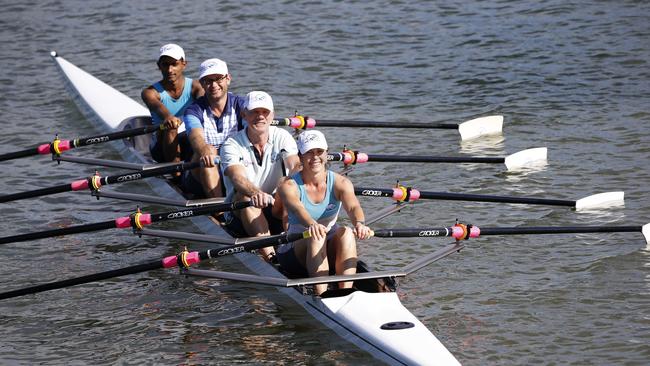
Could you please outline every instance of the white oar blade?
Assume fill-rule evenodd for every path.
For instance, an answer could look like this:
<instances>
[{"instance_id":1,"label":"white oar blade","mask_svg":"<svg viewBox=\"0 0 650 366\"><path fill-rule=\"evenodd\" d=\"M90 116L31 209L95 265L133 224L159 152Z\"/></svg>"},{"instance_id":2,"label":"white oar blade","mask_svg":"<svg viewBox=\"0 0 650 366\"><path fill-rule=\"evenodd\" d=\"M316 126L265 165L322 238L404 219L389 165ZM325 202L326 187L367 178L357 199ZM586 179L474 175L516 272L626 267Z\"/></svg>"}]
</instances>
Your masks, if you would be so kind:
<instances>
[{"instance_id":1,"label":"white oar blade","mask_svg":"<svg viewBox=\"0 0 650 366\"><path fill-rule=\"evenodd\" d=\"M461 136L461 140L467 140L476 138L481 136L495 134L501 134L503 126L503 116L498 115L496 116L487 116L478 118L459 124L459 132Z\"/></svg>"},{"instance_id":2,"label":"white oar blade","mask_svg":"<svg viewBox=\"0 0 650 366\"><path fill-rule=\"evenodd\" d=\"M576 206L575 204L576 211L597 209L601 208L605 208L615 206L624 206L624 192L620 191L621 192L607 192L588 196L576 201Z\"/></svg>"},{"instance_id":3,"label":"white oar blade","mask_svg":"<svg viewBox=\"0 0 650 366\"><path fill-rule=\"evenodd\" d=\"M643 234L647 244L647 249L650 249L650 223L646 224L642 227L642 234Z\"/></svg>"},{"instance_id":4,"label":"white oar blade","mask_svg":"<svg viewBox=\"0 0 650 366\"><path fill-rule=\"evenodd\" d=\"M510 155L505 158L505 163L507 170L512 170L536 166L541 166L547 163L547 147L542 147L540 148L534 148L520 151L516 153Z\"/></svg>"}]
</instances>

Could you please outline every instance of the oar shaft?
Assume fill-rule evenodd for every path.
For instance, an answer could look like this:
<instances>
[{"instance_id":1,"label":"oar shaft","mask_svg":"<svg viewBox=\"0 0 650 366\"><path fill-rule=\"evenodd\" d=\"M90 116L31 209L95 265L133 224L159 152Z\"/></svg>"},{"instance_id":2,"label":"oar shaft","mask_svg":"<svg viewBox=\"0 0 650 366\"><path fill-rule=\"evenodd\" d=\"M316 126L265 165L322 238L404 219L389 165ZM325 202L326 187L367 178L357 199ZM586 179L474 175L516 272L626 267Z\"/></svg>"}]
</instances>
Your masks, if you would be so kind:
<instances>
[{"instance_id":1,"label":"oar shaft","mask_svg":"<svg viewBox=\"0 0 650 366\"><path fill-rule=\"evenodd\" d=\"M160 125L151 125L132 129L130 129L116 132L108 134L104 134L86 137L75 139L73 143L74 147L79 147L91 145L116 140L147 134L156 131L160 129Z\"/></svg>"},{"instance_id":2,"label":"oar shaft","mask_svg":"<svg viewBox=\"0 0 650 366\"><path fill-rule=\"evenodd\" d=\"M423 129L458 129L458 124L448 123L398 122L361 121L341 120L326 120L320 119L316 121L316 127L360 127L383 128L401 128L399 129L407 128L411 129L416 128Z\"/></svg>"},{"instance_id":3,"label":"oar shaft","mask_svg":"<svg viewBox=\"0 0 650 366\"><path fill-rule=\"evenodd\" d=\"M497 196L473 194L421 191L396 188L392 189L387 189L360 187L355 187L355 194L359 196L378 197L389 197L399 201L405 201L421 199L449 200L464 201L491 202L506 203L527 204L575 207L577 201L569 200L549 199L525 197ZM407 192L409 197L404 197Z\"/></svg>"},{"instance_id":4,"label":"oar shaft","mask_svg":"<svg viewBox=\"0 0 650 366\"><path fill-rule=\"evenodd\" d=\"M142 171L125 173L111 176L101 177L97 176L85 179L78 180L71 183L57 186L0 196L0 203L8 202L27 198L31 198L48 195L72 191L76 191L88 189L94 190L99 188L104 185L122 183L170 173L181 172L199 167L202 164L199 162L187 163L182 163L160 167Z\"/></svg>"},{"instance_id":5,"label":"oar shaft","mask_svg":"<svg viewBox=\"0 0 650 366\"><path fill-rule=\"evenodd\" d=\"M393 162L438 163L479 163L500 164L505 162L505 158L499 157L447 157L425 156L408 156L392 155L368 154L368 162Z\"/></svg>"},{"instance_id":6,"label":"oar shaft","mask_svg":"<svg viewBox=\"0 0 650 366\"><path fill-rule=\"evenodd\" d=\"M61 140L57 139L50 143L39 144L38 146L0 155L0 161L4 161L9 160L42 154L57 154L78 147L91 145L150 133L160 129L160 125L151 125L133 129L125 130L112 133L79 138L72 140Z\"/></svg>"},{"instance_id":7,"label":"oar shaft","mask_svg":"<svg viewBox=\"0 0 650 366\"><path fill-rule=\"evenodd\" d=\"M122 217L108 221L43 231L17 235L0 238L0 244L33 240L65 235L96 231L117 228L141 228L154 222L164 221L191 217L246 208L253 204L249 201L243 202L227 203L183 210L154 214L150 214L138 213L133 215Z\"/></svg>"},{"instance_id":8,"label":"oar shaft","mask_svg":"<svg viewBox=\"0 0 650 366\"><path fill-rule=\"evenodd\" d=\"M356 151L346 151L339 153L331 153L327 156L328 161L338 161L347 164L358 164L370 162L402 162L425 163L474 163L497 164L501 164L505 163L505 158L501 157L465 157L461 156L457 157L429 156L420 156L376 154L367 154Z\"/></svg>"},{"instance_id":9,"label":"oar shaft","mask_svg":"<svg viewBox=\"0 0 650 366\"><path fill-rule=\"evenodd\" d=\"M207 259L220 257L258 249L270 246L283 244L304 238L309 237L308 231L303 233L286 233L276 236L263 238L255 241L212 249L200 252L186 252L182 253L177 256L172 256L146 263L70 279L43 284L21 289L0 293L0 300L57 289L98 281L111 278L153 270L194 264Z\"/></svg>"},{"instance_id":10,"label":"oar shaft","mask_svg":"<svg viewBox=\"0 0 650 366\"><path fill-rule=\"evenodd\" d=\"M420 199L452 200L465 201L490 202L525 204L547 205L556 206L561 206L574 207L576 202L577 201L569 200L549 199L525 197L497 196L474 194L453 193L439 192L432 192L420 191Z\"/></svg>"},{"instance_id":11,"label":"oar shaft","mask_svg":"<svg viewBox=\"0 0 650 366\"><path fill-rule=\"evenodd\" d=\"M0 196L0 203L3 203L22 199L60 193L72 191L74 186L71 184L64 184L57 186L39 189L31 191L22 192L6 195Z\"/></svg>"},{"instance_id":12,"label":"oar shaft","mask_svg":"<svg viewBox=\"0 0 650 366\"><path fill-rule=\"evenodd\" d=\"M0 244L4 244L16 242L20 242L45 238L81 233L110 229L115 228L116 224L114 220L100 222L91 224L75 226L44 231L4 237L0 238Z\"/></svg>"},{"instance_id":13,"label":"oar shaft","mask_svg":"<svg viewBox=\"0 0 650 366\"><path fill-rule=\"evenodd\" d=\"M26 148L28 149L13 152L7 153L0 155L0 161L4 161L26 157L36 155L40 152L39 151L38 147L33 147L31 148Z\"/></svg>"},{"instance_id":14,"label":"oar shaft","mask_svg":"<svg viewBox=\"0 0 650 366\"><path fill-rule=\"evenodd\" d=\"M642 232L642 226L568 226L566 227L518 227L480 228L480 235L507 235L530 234L552 234L575 233L594 233L617 232Z\"/></svg>"},{"instance_id":15,"label":"oar shaft","mask_svg":"<svg viewBox=\"0 0 650 366\"><path fill-rule=\"evenodd\" d=\"M115 270L107 271L61 281L56 281L48 283L20 289L8 292L0 293L0 300L31 294L57 289L83 284L126 275L134 274L157 269L163 268L163 265L160 259L152 262L136 265Z\"/></svg>"}]
</instances>

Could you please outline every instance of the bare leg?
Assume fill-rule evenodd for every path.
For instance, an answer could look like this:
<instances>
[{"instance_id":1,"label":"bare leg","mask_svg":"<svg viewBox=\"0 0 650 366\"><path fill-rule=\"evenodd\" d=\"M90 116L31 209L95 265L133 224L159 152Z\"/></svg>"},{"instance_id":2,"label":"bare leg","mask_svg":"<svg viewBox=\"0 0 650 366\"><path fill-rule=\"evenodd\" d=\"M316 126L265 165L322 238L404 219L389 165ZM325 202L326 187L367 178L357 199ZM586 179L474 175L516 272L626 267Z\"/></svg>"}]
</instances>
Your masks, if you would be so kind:
<instances>
[{"instance_id":1,"label":"bare leg","mask_svg":"<svg viewBox=\"0 0 650 366\"><path fill-rule=\"evenodd\" d=\"M233 214L237 216L241 221L248 235L257 237L262 236L270 236L270 231L268 223L261 209L254 207L249 207L244 209L233 211ZM266 247L259 250L258 251L265 260L269 261L271 255L275 252L273 247ZM237 194L234 199L237 202L250 200L250 197L244 196Z\"/></svg>"},{"instance_id":2,"label":"bare leg","mask_svg":"<svg viewBox=\"0 0 650 366\"><path fill-rule=\"evenodd\" d=\"M204 192L208 198L216 198L223 197L219 168L217 167L203 167L199 168L194 168L191 172L194 178L200 182L203 188ZM199 160L199 156L195 153L192 159L192 162L195 162ZM217 151L213 147L215 155L218 155Z\"/></svg>"},{"instance_id":3,"label":"bare leg","mask_svg":"<svg viewBox=\"0 0 650 366\"><path fill-rule=\"evenodd\" d=\"M350 228L344 227L339 227L336 233L328 243L328 256L333 259L337 276L338 275L348 275L356 273L357 261L357 253L356 242L354 234ZM339 283L339 288L350 288L354 285L352 281L348 281Z\"/></svg>"},{"instance_id":4,"label":"bare leg","mask_svg":"<svg viewBox=\"0 0 650 366\"><path fill-rule=\"evenodd\" d=\"M162 142L163 154L166 162L180 162L180 147L178 139L178 130L174 129L170 130L161 131Z\"/></svg>"}]
</instances>

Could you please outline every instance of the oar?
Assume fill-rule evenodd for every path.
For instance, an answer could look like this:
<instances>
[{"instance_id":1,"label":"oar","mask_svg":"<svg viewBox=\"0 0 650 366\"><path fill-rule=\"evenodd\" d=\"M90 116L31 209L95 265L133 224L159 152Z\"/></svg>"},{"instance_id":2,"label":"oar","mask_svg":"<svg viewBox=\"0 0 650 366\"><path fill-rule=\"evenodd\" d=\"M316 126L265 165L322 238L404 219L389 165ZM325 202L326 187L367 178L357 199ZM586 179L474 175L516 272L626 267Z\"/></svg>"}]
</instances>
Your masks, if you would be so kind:
<instances>
[{"instance_id":1,"label":"oar","mask_svg":"<svg viewBox=\"0 0 650 366\"><path fill-rule=\"evenodd\" d=\"M450 227L434 228L416 228L394 229L380 229L374 231L374 236L381 237L453 237L457 239L477 238L481 236L498 235L517 235L540 234L568 234L591 233L635 232L640 232L643 234L647 244L650 244L650 223L640 226L609 226L605 225L599 226L576 226L522 227L508 227L480 228L476 226L459 224Z\"/></svg>"},{"instance_id":2,"label":"oar","mask_svg":"<svg viewBox=\"0 0 650 366\"><path fill-rule=\"evenodd\" d=\"M141 229L146 226L156 222L178 219L241 209L251 206L251 201L246 202L226 203L196 208L153 214L137 212L131 215L117 218L113 220L89 224L80 225L57 229L22 234L0 238L0 244L4 244L66 235L80 233L97 231L116 228L128 228Z\"/></svg>"},{"instance_id":3,"label":"oar","mask_svg":"<svg viewBox=\"0 0 650 366\"><path fill-rule=\"evenodd\" d=\"M100 177L99 175L95 175L88 178L74 181L71 183L29 191L0 196L0 203L8 202L22 199L66 192L84 190L88 189L92 191L98 190L101 186L138 180L149 177L157 176L169 173L181 172L186 170L190 170L201 166L201 162L195 162L191 163L180 163L172 165L167 165L157 168L136 172L125 173L112 176Z\"/></svg>"},{"instance_id":4,"label":"oar","mask_svg":"<svg viewBox=\"0 0 650 366\"><path fill-rule=\"evenodd\" d=\"M390 189L355 187L355 194L359 196L378 197L390 197L399 202L406 201L415 201L419 199L451 200L462 201L492 202L522 204L545 205L571 207L576 209L576 211L603 208L613 206L619 206L624 205L624 192L606 192L585 197L578 200L567 200L526 197L498 196L474 194L418 191L417 189L400 186Z\"/></svg>"},{"instance_id":5,"label":"oar","mask_svg":"<svg viewBox=\"0 0 650 366\"><path fill-rule=\"evenodd\" d=\"M170 256L160 259L140 264L117 269L64 280L47 283L11 291L0 293L0 300L11 298L57 289L133 274L164 268L171 268L179 266L187 267L195 263L205 260L260 249L266 247L283 244L309 237L309 231L299 233L284 233L280 235L268 237L240 244L219 247L199 252L189 252L185 251L175 256Z\"/></svg>"},{"instance_id":6,"label":"oar","mask_svg":"<svg viewBox=\"0 0 650 366\"><path fill-rule=\"evenodd\" d=\"M160 125L154 126L148 126L125 130L113 133L78 138L73 140L61 140L57 137L50 143L43 143L33 147L18 151L7 153L0 155L0 161L4 161L14 159L42 154L53 154L58 155L65 151L75 148L90 145L147 134L155 131L161 129Z\"/></svg>"},{"instance_id":7,"label":"oar","mask_svg":"<svg viewBox=\"0 0 650 366\"><path fill-rule=\"evenodd\" d=\"M340 153L336 153L328 154L327 159L331 161L343 162L346 166L370 162L398 162L421 163L473 163L496 164L505 164L507 170L517 169L541 164L547 161L547 147L523 150L505 157L479 157L463 156L451 157L429 156L416 156L377 154L369 154L357 151L345 150Z\"/></svg>"},{"instance_id":8,"label":"oar","mask_svg":"<svg viewBox=\"0 0 650 366\"><path fill-rule=\"evenodd\" d=\"M340 120L316 120L312 118L304 116L296 116L272 121L272 125L281 126L286 126L298 129L305 129L317 127L361 127L380 128L439 129L451 129L458 130L461 136L461 140L466 140L485 135L502 133L503 121L503 116L496 115L477 118L462 123L426 122L388 122L366 121Z\"/></svg>"}]
</instances>

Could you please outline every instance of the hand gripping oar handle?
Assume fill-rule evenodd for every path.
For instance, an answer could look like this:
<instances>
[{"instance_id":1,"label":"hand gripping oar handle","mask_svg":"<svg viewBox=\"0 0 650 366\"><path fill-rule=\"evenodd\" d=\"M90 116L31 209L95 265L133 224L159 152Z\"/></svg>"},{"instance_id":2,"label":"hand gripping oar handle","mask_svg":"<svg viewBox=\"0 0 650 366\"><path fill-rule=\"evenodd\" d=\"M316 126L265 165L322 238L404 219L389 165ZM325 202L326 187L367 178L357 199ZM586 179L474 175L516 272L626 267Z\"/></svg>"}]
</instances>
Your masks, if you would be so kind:
<instances>
[{"instance_id":1,"label":"hand gripping oar handle","mask_svg":"<svg viewBox=\"0 0 650 366\"><path fill-rule=\"evenodd\" d=\"M189 266L200 261L254 250L266 247L283 244L309 237L309 231L300 233L286 233L276 236L268 237L246 243L222 247L199 252L189 252L185 251L175 256L171 256L161 259L145 263L70 279L43 284L16 290L0 293L0 300L57 289L78 285L131 274L135 274L157 269Z\"/></svg>"},{"instance_id":2,"label":"hand gripping oar handle","mask_svg":"<svg viewBox=\"0 0 650 366\"><path fill-rule=\"evenodd\" d=\"M147 134L159 130L161 125L152 126L148 126L125 130L113 133L79 138L72 140L61 140L57 137L50 143L42 143L35 147L0 155L0 161L4 161L42 154L60 154L65 151L75 148L85 146L131 137Z\"/></svg>"},{"instance_id":3,"label":"hand gripping oar handle","mask_svg":"<svg viewBox=\"0 0 650 366\"><path fill-rule=\"evenodd\" d=\"M92 191L99 190L103 185L122 183L170 173L179 172L196 168L202 165L200 162L187 163L182 163L160 167L142 171L126 173L110 176L102 177L95 175L84 179L73 181L72 183L29 191L0 196L0 203L8 202L22 199L66 192L84 190L88 189Z\"/></svg>"},{"instance_id":4,"label":"hand gripping oar handle","mask_svg":"<svg viewBox=\"0 0 650 366\"><path fill-rule=\"evenodd\" d=\"M107 221L70 227L16 235L0 238L0 244L12 243L46 238L80 233L97 231L116 228L132 228L136 230L140 229L155 222L194 217L203 215L236 210L246 208L253 204L249 201L244 202L226 203L176 211L167 212L155 214L150 214L138 212L130 215Z\"/></svg>"}]
</instances>

